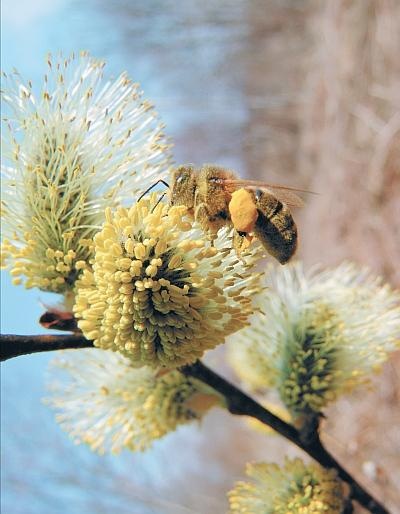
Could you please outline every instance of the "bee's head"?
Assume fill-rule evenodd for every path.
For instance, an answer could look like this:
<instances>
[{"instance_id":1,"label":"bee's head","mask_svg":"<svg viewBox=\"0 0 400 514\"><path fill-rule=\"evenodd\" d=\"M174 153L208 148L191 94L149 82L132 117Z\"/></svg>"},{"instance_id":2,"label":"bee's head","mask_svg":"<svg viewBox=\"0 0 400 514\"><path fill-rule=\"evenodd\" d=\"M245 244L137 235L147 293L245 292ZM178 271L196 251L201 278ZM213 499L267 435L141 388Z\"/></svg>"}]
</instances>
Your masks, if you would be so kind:
<instances>
[{"instance_id":1,"label":"bee's head","mask_svg":"<svg viewBox=\"0 0 400 514\"><path fill-rule=\"evenodd\" d=\"M170 200L171 205L184 205L190 209L194 207L194 202L196 183L196 172L193 166L178 166L172 173Z\"/></svg>"}]
</instances>

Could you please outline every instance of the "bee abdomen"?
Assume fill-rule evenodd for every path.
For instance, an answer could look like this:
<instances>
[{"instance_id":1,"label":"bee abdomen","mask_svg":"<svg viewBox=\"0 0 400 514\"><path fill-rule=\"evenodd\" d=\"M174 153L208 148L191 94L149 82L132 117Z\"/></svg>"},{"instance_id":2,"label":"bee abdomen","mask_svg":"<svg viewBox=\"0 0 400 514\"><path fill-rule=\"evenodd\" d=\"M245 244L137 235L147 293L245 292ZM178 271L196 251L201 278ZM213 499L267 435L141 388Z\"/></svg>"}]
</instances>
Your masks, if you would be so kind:
<instances>
[{"instance_id":1,"label":"bee abdomen","mask_svg":"<svg viewBox=\"0 0 400 514\"><path fill-rule=\"evenodd\" d=\"M268 252L282 264L284 264L294 255L297 245L297 228L289 209L273 195L263 191L262 195L255 196L255 201L259 214L254 229L255 234Z\"/></svg>"}]
</instances>

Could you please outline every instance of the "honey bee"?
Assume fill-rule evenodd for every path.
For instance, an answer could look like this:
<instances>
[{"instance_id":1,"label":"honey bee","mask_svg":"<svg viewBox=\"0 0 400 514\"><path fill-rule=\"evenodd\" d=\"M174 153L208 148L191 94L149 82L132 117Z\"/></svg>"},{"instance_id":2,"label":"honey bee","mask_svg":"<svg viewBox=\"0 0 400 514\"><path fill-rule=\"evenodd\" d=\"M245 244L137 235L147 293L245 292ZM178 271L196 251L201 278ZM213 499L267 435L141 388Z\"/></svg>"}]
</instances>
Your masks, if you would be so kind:
<instances>
[{"instance_id":1,"label":"honey bee","mask_svg":"<svg viewBox=\"0 0 400 514\"><path fill-rule=\"evenodd\" d=\"M207 164L197 171L193 166L180 166L172 172L172 184L170 188L170 205L185 205L194 217L210 235L213 239L219 229L227 225L233 226L235 233L232 243L239 253L248 246L253 235L257 237L268 253L278 260L281 264L285 264L295 253L297 245L297 228L288 206L303 206L303 201L294 193L294 189L278 185L273 185L262 182L239 179L234 173L221 167Z\"/></svg>"}]
</instances>

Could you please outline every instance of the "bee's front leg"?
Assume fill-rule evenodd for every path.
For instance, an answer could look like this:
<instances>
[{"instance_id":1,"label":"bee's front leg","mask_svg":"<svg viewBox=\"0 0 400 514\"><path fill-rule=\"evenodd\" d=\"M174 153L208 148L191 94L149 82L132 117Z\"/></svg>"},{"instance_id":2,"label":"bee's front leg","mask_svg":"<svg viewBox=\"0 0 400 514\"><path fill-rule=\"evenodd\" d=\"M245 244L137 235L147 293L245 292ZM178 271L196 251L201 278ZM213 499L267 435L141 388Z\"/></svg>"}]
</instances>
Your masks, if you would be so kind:
<instances>
[{"instance_id":1,"label":"bee's front leg","mask_svg":"<svg viewBox=\"0 0 400 514\"><path fill-rule=\"evenodd\" d=\"M213 241L216 239L218 231L220 227L215 224L212 217L211 217L206 203L203 202L196 205L194 212L194 219L200 223L204 232L206 233L207 237L211 242L212 246L214 245Z\"/></svg>"}]
</instances>

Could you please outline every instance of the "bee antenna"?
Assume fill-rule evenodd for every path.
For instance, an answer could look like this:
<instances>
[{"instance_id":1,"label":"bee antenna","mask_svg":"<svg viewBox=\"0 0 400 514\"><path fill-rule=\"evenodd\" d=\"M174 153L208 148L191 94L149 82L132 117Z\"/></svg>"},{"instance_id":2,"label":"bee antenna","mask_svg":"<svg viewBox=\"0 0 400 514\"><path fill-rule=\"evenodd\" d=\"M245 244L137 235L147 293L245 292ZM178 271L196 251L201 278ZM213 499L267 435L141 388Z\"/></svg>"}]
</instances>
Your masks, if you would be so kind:
<instances>
[{"instance_id":1,"label":"bee antenna","mask_svg":"<svg viewBox=\"0 0 400 514\"><path fill-rule=\"evenodd\" d=\"M166 192L164 192L157 201L153 208L152 207L151 213L153 213L156 208L160 203L165 196L166 196Z\"/></svg>"},{"instance_id":2,"label":"bee antenna","mask_svg":"<svg viewBox=\"0 0 400 514\"><path fill-rule=\"evenodd\" d=\"M139 202L141 199L155 187L160 183L161 183L167 187L168 188L170 187L168 183L162 179L159 179L154 183L145 191L141 194L137 201ZM159 201L158 201L156 205L158 205L158 204L165 195L165 192Z\"/></svg>"}]
</instances>

